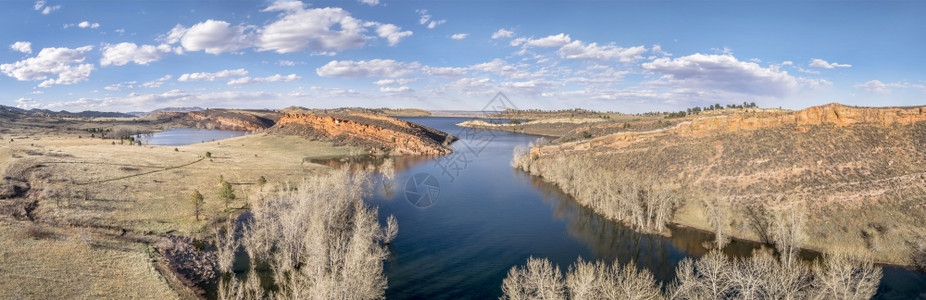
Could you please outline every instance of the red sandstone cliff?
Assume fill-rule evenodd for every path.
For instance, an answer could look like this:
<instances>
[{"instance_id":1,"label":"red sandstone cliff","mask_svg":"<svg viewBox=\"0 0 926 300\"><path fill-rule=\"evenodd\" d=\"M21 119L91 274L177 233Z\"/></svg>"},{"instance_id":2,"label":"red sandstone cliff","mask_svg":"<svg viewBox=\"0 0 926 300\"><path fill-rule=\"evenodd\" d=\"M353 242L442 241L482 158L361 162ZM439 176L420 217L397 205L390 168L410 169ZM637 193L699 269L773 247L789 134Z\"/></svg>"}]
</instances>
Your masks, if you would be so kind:
<instances>
[{"instance_id":1,"label":"red sandstone cliff","mask_svg":"<svg viewBox=\"0 0 926 300\"><path fill-rule=\"evenodd\" d=\"M381 115L353 113L334 115L294 114L284 114L270 130L274 132L304 136L311 139L331 140L337 143L372 148L374 152L389 152L394 154L427 155L438 155L447 154L452 151L446 146L454 139L451 135L437 130L413 123Z\"/></svg>"}]
</instances>

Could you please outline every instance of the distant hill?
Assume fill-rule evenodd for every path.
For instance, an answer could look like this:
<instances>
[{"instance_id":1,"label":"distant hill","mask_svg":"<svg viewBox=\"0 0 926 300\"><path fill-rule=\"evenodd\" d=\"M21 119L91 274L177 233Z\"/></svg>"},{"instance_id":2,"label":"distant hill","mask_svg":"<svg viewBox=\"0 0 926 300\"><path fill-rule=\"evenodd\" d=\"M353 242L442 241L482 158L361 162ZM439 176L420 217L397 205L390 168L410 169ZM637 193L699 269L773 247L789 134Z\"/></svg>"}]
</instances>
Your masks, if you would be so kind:
<instances>
[{"instance_id":1,"label":"distant hill","mask_svg":"<svg viewBox=\"0 0 926 300\"><path fill-rule=\"evenodd\" d=\"M206 109L199 107L167 107L163 108L157 109L151 111L145 112L129 112L128 114L141 117L159 114L159 113L178 112L184 112L201 111Z\"/></svg>"},{"instance_id":2,"label":"distant hill","mask_svg":"<svg viewBox=\"0 0 926 300\"><path fill-rule=\"evenodd\" d=\"M18 114L34 114L51 116L66 117L96 118L105 117L114 118L135 117L135 115L123 113L115 112L85 111L75 113L62 110L57 112L45 109L31 109L27 110L15 107L6 106L0 105L0 110L7 112Z\"/></svg>"}]
</instances>

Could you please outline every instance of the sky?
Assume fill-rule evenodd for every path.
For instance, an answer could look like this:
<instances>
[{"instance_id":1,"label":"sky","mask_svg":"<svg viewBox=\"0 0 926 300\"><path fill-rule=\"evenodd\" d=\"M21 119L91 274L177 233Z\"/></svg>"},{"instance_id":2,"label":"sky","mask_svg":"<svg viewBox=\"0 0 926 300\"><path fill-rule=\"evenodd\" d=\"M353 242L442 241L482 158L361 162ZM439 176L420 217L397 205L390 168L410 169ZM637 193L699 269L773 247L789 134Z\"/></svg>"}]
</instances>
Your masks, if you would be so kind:
<instances>
[{"instance_id":1,"label":"sky","mask_svg":"<svg viewBox=\"0 0 926 300\"><path fill-rule=\"evenodd\" d=\"M148 111L162 107L255 108L278 109L293 105L315 108L354 107L422 108L432 110L480 110L501 91L519 109L587 109L633 113L683 110L687 107L754 102L761 107L801 108L835 102L863 106L903 106L926 105L926 1L422 1L388 0L292 1L39 1L0 1L0 105L70 111Z\"/></svg>"}]
</instances>

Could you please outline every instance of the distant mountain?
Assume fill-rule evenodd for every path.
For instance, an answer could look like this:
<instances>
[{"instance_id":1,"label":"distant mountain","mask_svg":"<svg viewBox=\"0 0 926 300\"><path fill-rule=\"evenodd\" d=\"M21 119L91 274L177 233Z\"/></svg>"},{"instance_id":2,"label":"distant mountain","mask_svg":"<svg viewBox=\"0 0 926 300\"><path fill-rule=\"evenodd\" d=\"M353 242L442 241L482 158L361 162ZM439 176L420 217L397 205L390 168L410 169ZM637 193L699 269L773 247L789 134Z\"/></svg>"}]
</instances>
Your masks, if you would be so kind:
<instances>
[{"instance_id":1,"label":"distant mountain","mask_svg":"<svg viewBox=\"0 0 926 300\"><path fill-rule=\"evenodd\" d=\"M184 112L201 111L206 109L199 107L167 107L153 110L148 112L129 112L128 114L141 117L145 116L154 115L159 113L176 112Z\"/></svg>"},{"instance_id":2,"label":"distant mountain","mask_svg":"<svg viewBox=\"0 0 926 300\"><path fill-rule=\"evenodd\" d=\"M106 117L135 117L135 115L123 113L115 112L85 111L74 113L62 110L57 112L45 109L31 109L27 110L15 107L6 106L0 105L0 111L8 112L18 114L34 114L52 116L75 117L91 118Z\"/></svg>"}]
</instances>

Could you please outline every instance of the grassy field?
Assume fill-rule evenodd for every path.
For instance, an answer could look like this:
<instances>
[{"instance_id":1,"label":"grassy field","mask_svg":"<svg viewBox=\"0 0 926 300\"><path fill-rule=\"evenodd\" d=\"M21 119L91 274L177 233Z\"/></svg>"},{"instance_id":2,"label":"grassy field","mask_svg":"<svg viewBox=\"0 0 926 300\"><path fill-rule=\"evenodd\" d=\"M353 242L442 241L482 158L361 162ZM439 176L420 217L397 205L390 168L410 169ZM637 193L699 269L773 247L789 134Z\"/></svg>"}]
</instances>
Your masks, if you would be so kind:
<instances>
[{"instance_id":1,"label":"grassy field","mask_svg":"<svg viewBox=\"0 0 926 300\"><path fill-rule=\"evenodd\" d=\"M307 176L328 171L329 167L310 163L309 159L347 156L364 153L360 149L288 136L255 134L224 140L184 146L139 146L111 139L91 138L82 126L93 126L93 122L53 124L14 122L0 130L0 170L4 185L18 184L30 188L23 196L0 200L2 207L23 210L22 204L33 205L27 216L34 221L4 213L0 222L0 298L147 298L166 299L177 298L178 294L156 270L154 260L158 259L149 246L166 234L205 238L213 237L215 227L237 213L258 190L258 180L262 175L270 185L289 182L297 183ZM198 190L206 197L201 220L195 220L190 195L193 190ZM231 182L237 198L226 205L219 196L222 181Z\"/></svg>"},{"instance_id":2,"label":"grassy field","mask_svg":"<svg viewBox=\"0 0 926 300\"><path fill-rule=\"evenodd\" d=\"M295 182L326 167L308 163L306 159L348 155L361 152L349 147L333 147L325 143L307 141L297 137L277 136L257 134L220 141L177 147L112 145L112 140L42 137L31 141L29 145L18 145L10 148L11 156L18 157L7 170L9 174L25 169L34 192L40 192L38 207L33 213L38 219L56 224L76 226L115 227L142 234L200 234L210 222L224 217L232 208L241 207L255 190L258 178L263 175L269 183ZM195 221L188 195L198 189L205 197L204 220ZM223 180L232 183L238 197L227 206L217 196Z\"/></svg>"},{"instance_id":3,"label":"grassy field","mask_svg":"<svg viewBox=\"0 0 926 300\"><path fill-rule=\"evenodd\" d=\"M148 246L141 243L130 243L100 236L91 231L74 228L56 228L20 222L12 223L0 222L0 267L0 298L7 299L124 299L139 298L162 299L178 299L178 294L172 290L152 265Z\"/></svg>"}]
</instances>

